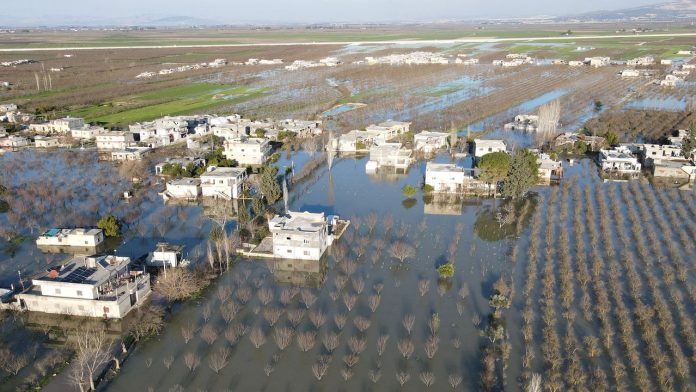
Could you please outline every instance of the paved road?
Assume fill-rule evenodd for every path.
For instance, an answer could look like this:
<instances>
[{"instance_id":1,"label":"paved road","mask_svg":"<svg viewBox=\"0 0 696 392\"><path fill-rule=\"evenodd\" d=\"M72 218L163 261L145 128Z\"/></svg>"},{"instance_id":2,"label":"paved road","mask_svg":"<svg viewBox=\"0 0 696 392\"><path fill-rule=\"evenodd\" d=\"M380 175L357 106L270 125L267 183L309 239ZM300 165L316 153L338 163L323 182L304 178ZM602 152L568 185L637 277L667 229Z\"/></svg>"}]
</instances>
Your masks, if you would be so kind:
<instances>
[{"instance_id":1,"label":"paved road","mask_svg":"<svg viewBox=\"0 0 696 392\"><path fill-rule=\"evenodd\" d=\"M496 38L492 37L451 39L441 40L402 40L380 41L333 41L311 42L278 42L223 44L158 45L106 46L64 47L13 48L0 48L0 52L20 52L53 51L106 50L145 49L192 48L258 47L275 46L320 46L351 45L355 46L366 45L410 45L417 44L428 45L441 44L448 45L471 43L527 42L534 41L567 41L624 38L647 38L696 37L696 33L678 33L668 34L642 34L566 36L540 37L506 38Z\"/></svg>"}]
</instances>

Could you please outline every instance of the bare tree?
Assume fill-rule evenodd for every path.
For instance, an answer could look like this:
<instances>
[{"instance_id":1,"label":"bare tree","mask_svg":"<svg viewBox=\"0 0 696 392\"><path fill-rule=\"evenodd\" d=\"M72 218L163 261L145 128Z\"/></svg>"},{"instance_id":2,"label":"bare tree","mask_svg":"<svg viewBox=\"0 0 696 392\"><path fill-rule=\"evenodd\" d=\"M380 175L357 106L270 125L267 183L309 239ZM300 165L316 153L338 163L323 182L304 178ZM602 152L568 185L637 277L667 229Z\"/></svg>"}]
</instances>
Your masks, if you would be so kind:
<instances>
[{"instance_id":1,"label":"bare tree","mask_svg":"<svg viewBox=\"0 0 696 392\"><path fill-rule=\"evenodd\" d=\"M460 385L462 381L462 377L460 375L452 374L448 376L448 380L450 385L453 389L455 389Z\"/></svg>"},{"instance_id":2,"label":"bare tree","mask_svg":"<svg viewBox=\"0 0 696 392\"><path fill-rule=\"evenodd\" d=\"M73 365L73 382L82 390L82 383L88 383L90 391L96 390L94 380L94 378L104 365L108 363L113 356L111 350L111 341L106 335L104 331L91 328L85 330L75 331L74 335L71 339L75 354Z\"/></svg>"},{"instance_id":3,"label":"bare tree","mask_svg":"<svg viewBox=\"0 0 696 392\"><path fill-rule=\"evenodd\" d=\"M366 343L367 343L366 339L358 337L359 336L352 336L348 341L348 345L352 352L356 354L360 354L366 347Z\"/></svg>"},{"instance_id":4,"label":"bare tree","mask_svg":"<svg viewBox=\"0 0 696 392\"><path fill-rule=\"evenodd\" d=\"M266 337L262 329L258 327L256 327L251 330L249 337L250 340L256 349L260 348L266 341Z\"/></svg>"},{"instance_id":5,"label":"bare tree","mask_svg":"<svg viewBox=\"0 0 696 392\"><path fill-rule=\"evenodd\" d=\"M415 321L415 316L412 314L408 314L404 316L402 320L402 324L406 330L409 335L410 335Z\"/></svg>"},{"instance_id":6,"label":"bare tree","mask_svg":"<svg viewBox=\"0 0 696 392\"><path fill-rule=\"evenodd\" d=\"M399 372L396 374L396 378L400 385L401 386L402 386L410 380L410 374L402 371L403 372Z\"/></svg>"},{"instance_id":7,"label":"bare tree","mask_svg":"<svg viewBox=\"0 0 696 392\"><path fill-rule=\"evenodd\" d=\"M355 326L360 332L364 332L369 328L371 324L370 320L366 318L361 316L358 316L354 318L353 322Z\"/></svg>"},{"instance_id":8,"label":"bare tree","mask_svg":"<svg viewBox=\"0 0 696 392\"><path fill-rule=\"evenodd\" d=\"M401 340L397 343L397 347L402 356L407 359L410 358L413 353L415 348L413 343L410 339L406 338Z\"/></svg>"},{"instance_id":9,"label":"bare tree","mask_svg":"<svg viewBox=\"0 0 696 392\"><path fill-rule=\"evenodd\" d=\"M347 320L347 318L345 314L337 313L334 316L334 322L336 326L339 330L343 329Z\"/></svg>"},{"instance_id":10,"label":"bare tree","mask_svg":"<svg viewBox=\"0 0 696 392\"><path fill-rule=\"evenodd\" d=\"M559 100L554 100L540 107L537 132L537 143L542 144L552 139L556 135L558 124L560 117L560 104Z\"/></svg>"},{"instance_id":11,"label":"bare tree","mask_svg":"<svg viewBox=\"0 0 696 392\"><path fill-rule=\"evenodd\" d=\"M303 290L302 290L301 294L303 303L304 303L307 309L311 307L316 301L317 300L317 296L311 291L307 289Z\"/></svg>"},{"instance_id":12,"label":"bare tree","mask_svg":"<svg viewBox=\"0 0 696 392\"><path fill-rule=\"evenodd\" d=\"M402 241L397 241L390 247L390 252L391 256L399 260L399 262L403 264L406 259L414 257L416 252L414 247Z\"/></svg>"},{"instance_id":13,"label":"bare tree","mask_svg":"<svg viewBox=\"0 0 696 392\"><path fill-rule=\"evenodd\" d=\"M218 332L214 325L206 324L201 330L201 338L210 345L216 340L218 336Z\"/></svg>"},{"instance_id":14,"label":"bare tree","mask_svg":"<svg viewBox=\"0 0 696 392\"><path fill-rule=\"evenodd\" d=\"M435 378L433 373L428 371L425 371L420 373L419 377L420 379L426 387L429 387L433 385L435 381Z\"/></svg>"},{"instance_id":15,"label":"bare tree","mask_svg":"<svg viewBox=\"0 0 696 392\"><path fill-rule=\"evenodd\" d=\"M328 365L326 362L322 361L317 361L312 365L312 369L313 373L316 378L316 379L320 381L326 373L328 369Z\"/></svg>"},{"instance_id":16,"label":"bare tree","mask_svg":"<svg viewBox=\"0 0 696 392\"><path fill-rule=\"evenodd\" d=\"M525 390L527 392L541 392L543 389L542 382L542 378L540 374L536 373L533 373L530 381Z\"/></svg>"},{"instance_id":17,"label":"bare tree","mask_svg":"<svg viewBox=\"0 0 696 392\"><path fill-rule=\"evenodd\" d=\"M282 327L284 328L278 328L274 330L274 334L273 336L275 341L277 345L281 351L285 349L292 341L293 331L289 328Z\"/></svg>"},{"instance_id":18,"label":"bare tree","mask_svg":"<svg viewBox=\"0 0 696 392\"><path fill-rule=\"evenodd\" d=\"M339 343L339 338L338 334L329 332L323 335L322 340L324 346L326 350L330 353L331 353L338 347Z\"/></svg>"},{"instance_id":19,"label":"bare tree","mask_svg":"<svg viewBox=\"0 0 696 392\"><path fill-rule=\"evenodd\" d=\"M194 273L184 268L179 268L175 269L171 269L166 275L160 275L157 280L154 287L155 291L161 294L170 302L182 300L188 298L199 291L201 287L201 283Z\"/></svg>"},{"instance_id":20,"label":"bare tree","mask_svg":"<svg viewBox=\"0 0 696 392\"><path fill-rule=\"evenodd\" d=\"M184 356L184 360L186 367L190 370L188 371L192 372L198 367L200 363L200 359L196 353L192 352L187 352Z\"/></svg>"},{"instance_id":21,"label":"bare tree","mask_svg":"<svg viewBox=\"0 0 696 392\"><path fill-rule=\"evenodd\" d=\"M227 365L230 352L227 347L221 347L212 354L209 358L209 366L216 374Z\"/></svg>"},{"instance_id":22,"label":"bare tree","mask_svg":"<svg viewBox=\"0 0 696 392\"><path fill-rule=\"evenodd\" d=\"M0 351L0 368L8 373L16 376L29 362L29 357L27 353L17 353L13 352L8 348L2 348Z\"/></svg>"},{"instance_id":23,"label":"bare tree","mask_svg":"<svg viewBox=\"0 0 696 392\"><path fill-rule=\"evenodd\" d=\"M189 325L183 326L181 328L181 334L184 340L185 344L186 344L193 338L195 331L195 326L191 324L187 324Z\"/></svg>"},{"instance_id":24,"label":"bare tree","mask_svg":"<svg viewBox=\"0 0 696 392\"><path fill-rule=\"evenodd\" d=\"M380 335L377 340L377 352L380 357L384 354L389 337L389 335Z\"/></svg>"},{"instance_id":25,"label":"bare tree","mask_svg":"<svg viewBox=\"0 0 696 392\"><path fill-rule=\"evenodd\" d=\"M315 343L316 333L312 331L306 331L298 334L297 338L298 346L302 352L306 352L313 348Z\"/></svg>"},{"instance_id":26,"label":"bare tree","mask_svg":"<svg viewBox=\"0 0 696 392\"><path fill-rule=\"evenodd\" d=\"M357 296L356 296L352 294L344 293L343 298L344 305L345 305L349 312L351 311L355 304L357 300Z\"/></svg>"},{"instance_id":27,"label":"bare tree","mask_svg":"<svg viewBox=\"0 0 696 392\"><path fill-rule=\"evenodd\" d=\"M320 310L309 311L309 318L312 323L316 329L319 329L326 321L326 315Z\"/></svg>"},{"instance_id":28,"label":"bare tree","mask_svg":"<svg viewBox=\"0 0 696 392\"><path fill-rule=\"evenodd\" d=\"M378 307L380 303L381 297L379 294L374 294L376 295L371 295L368 299L368 303L370 310L374 313Z\"/></svg>"}]
</instances>

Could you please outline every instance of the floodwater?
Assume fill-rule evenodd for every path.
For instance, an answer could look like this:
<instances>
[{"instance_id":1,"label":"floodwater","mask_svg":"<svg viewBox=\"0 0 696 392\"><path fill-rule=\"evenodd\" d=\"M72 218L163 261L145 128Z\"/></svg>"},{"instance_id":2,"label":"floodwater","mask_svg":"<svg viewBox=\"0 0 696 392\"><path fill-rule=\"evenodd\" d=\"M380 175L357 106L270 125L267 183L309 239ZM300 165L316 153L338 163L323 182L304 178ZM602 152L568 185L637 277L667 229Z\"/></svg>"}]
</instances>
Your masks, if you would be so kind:
<instances>
[{"instance_id":1,"label":"floodwater","mask_svg":"<svg viewBox=\"0 0 696 392\"><path fill-rule=\"evenodd\" d=\"M309 180L291 187L290 209L335 214L353 221L347 232L320 262L302 263L241 259L197 299L174 307L161 336L139 343L107 390L310 391L398 390L405 379L404 390L421 391L432 374L434 390L449 389L449 379L461 379L458 390L480 390L483 350L509 344L509 358L496 353L496 390L521 390L518 380L525 375L522 358L529 347L537 353L526 370L552 376L541 352L549 343L542 335L542 281L533 283L527 306L523 292L530 270L528 250L533 240L540 240L537 273L542 276L543 263L552 263L551 271L560 270L559 236L566 231L571 235L570 248L575 249L577 238L585 239L581 254L593 253L587 232L578 234L572 211L577 206L583 219L590 208L597 218L600 201L618 195L617 208L609 210L611 233L600 234L602 250L606 241L618 241L617 230L631 231L625 214L654 197L661 206L670 201L675 210L659 207L638 209L642 221L668 219L672 231L656 230L656 243L670 244L670 256L660 268L653 261L653 250L644 258L628 247L612 257L600 251L605 268L596 268L605 285L615 281L619 291L630 295L626 281L610 278L610 270L636 264L646 303L673 292L684 296L683 320L673 315L680 328L688 330L696 305L687 288L696 282L696 272L688 265L685 278L659 284L657 293L647 290L651 271L660 273L678 260L690 260L694 254L687 241L696 233L696 200L694 194L655 188L645 183L602 183L592 160L564 162L566 186L535 187L533 197L515 205L512 222L500 222L499 215L512 205L501 200L418 195L410 200L400 192L406 183L418 187L423 181L425 162L417 162L405 172L383 169L372 175L365 174L366 157L335 158L332 171L321 166ZM128 231L116 253L136 257L152 249L160 241L184 244L191 257L202 254L211 224L202 205L165 205L157 194L157 184L142 188L130 202L112 201L109 207L120 213L138 212L142 217ZM571 352L578 355L588 375L596 367L610 375L609 352L589 359L582 343L585 337L602 337L601 324L593 312L585 319L579 303L586 290L593 306L602 287L580 288L574 277L571 310L576 313L572 329L566 328L558 295L552 297L558 310L553 330L560 336L563 358L568 357L565 333L571 331ZM488 303L495 281L503 277L515 286L511 308L502 311L503 337L495 343L482 336L492 310ZM41 254L30 241L24 241L11 258L3 252L3 279L12 280L14 268L30 268L38 260L47 263L52 255ZM412 245L416 253L402 264L390 255L390 246L398 241ZM535 312L533 340L527 346L522 337L523 313L528 307ZM65 170L71 174L100 165L107 172L111 164L67 159ZM615 336L610 355L628 368L618 326L614 325ZM312 158L308 153L282 154L277 166L300 165ZM450 260L456 269L453 279L439 280L435 268ZM57 153L39 156L51 166L65 160ZM653 370L645 349L639 348L639 359L649 372ZM212 366L220 352L229 354L217 373ZM282 331L294 331L289 345L279 344ZM182 327L195 329L194 339L184 343ZM570 259L573 273L582 267L574 250ZM677 348L689 356L693 348L680 339ZM434 355L426 353L427 341L438 341ZM65 180L81 186L80 175L65 175ZM337 344L330 350L323 344L336 334ZM629 371L626 384L635 387L636 375ZM402 321L413 315L413 327L409 332ZM231 318L227 310L233 302L240 310ZM542 221L539 234L532 232L534 219ZM560 278L556 276L551 290L561 292ZM323 378L314 374L313 367L319 369L327 364ZM675 381L676 390L694 380L690 377L685 381ZM430 324L436 314L440 324L433 333ZM104 191L112 192L123 184L116 181ZM375 228L370 230L368 216L375 215ZM450 159L441 153L435 160L444 163ZM387 335L383 351L377 342ZM598 223L588 225L586 231L598 229ZM564 217L562 206L568 205L570 213ZM567 372L570 363L564 362L560 371ZM628 300L627 307L632 312L636 305ZM608 385L611 390L616 381L610 376ZM612 309L609 322L617 323ZM582 385L591 387L592 380L586 379ZM671 364L674 354L669 353L666 360ZM637 341L641 330L635 325ZM24 162L32 155L21 155Z\"/></svg>"},{"instance_id":2,"label":"floodwater","mask_svg":"<svg viewBox=\"0 0 696 392\"><path fill-rule=\"evenodd\" d=\"M680 111L686 110L688 101L684 98L666 96L664 97L660 97L642 98L633 100L626 105L626 108L642 110L657 110Z\"/></svg>"}]
</instances>

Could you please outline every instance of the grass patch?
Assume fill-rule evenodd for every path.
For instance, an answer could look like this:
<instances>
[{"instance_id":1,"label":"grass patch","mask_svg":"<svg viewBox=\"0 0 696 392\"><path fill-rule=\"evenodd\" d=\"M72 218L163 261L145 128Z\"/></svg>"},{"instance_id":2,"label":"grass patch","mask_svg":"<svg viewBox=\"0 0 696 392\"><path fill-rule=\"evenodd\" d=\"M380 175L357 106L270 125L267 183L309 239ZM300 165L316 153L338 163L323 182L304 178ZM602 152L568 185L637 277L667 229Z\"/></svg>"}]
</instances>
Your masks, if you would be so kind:
<instances>
[{"instance_id":1,"label":"grass patch","mask_svg":"<svg viewBox=\"0 0 696 392\"><path fill-rule=\"evenodd\" d=\"M243 86L233 87L228 85L207 83L197 83L178 86L127 97L120 98L118 102L110 102L105 104L88 106L66 113L72 116L85 118L89 122L97 122L109 126L130 124L135 122L148 121L167 115L183 115L211 109L221 106L240 103L258 97L264 93L264 89L255 89Z\"/></svg>"}]
</instances>

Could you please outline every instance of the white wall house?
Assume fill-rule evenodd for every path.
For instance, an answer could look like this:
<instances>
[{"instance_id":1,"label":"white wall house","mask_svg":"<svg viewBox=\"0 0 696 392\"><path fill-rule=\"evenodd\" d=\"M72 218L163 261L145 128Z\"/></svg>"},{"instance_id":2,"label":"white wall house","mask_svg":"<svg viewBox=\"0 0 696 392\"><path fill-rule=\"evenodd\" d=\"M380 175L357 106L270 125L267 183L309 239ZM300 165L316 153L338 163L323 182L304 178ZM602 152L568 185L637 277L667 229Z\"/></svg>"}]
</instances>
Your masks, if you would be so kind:
<instances>
[{"instance_id":1,"label":"white wall house","mask_svg":"<svg viewBox=\"0 0 696 392\"><path fill-rule=\"evenodd\" d=\"M366 131L370 132L374 132L381 135L382 141L386 142L387 141L395 138L402 134L409 132L411 123L409 122L404 122L389 120L376 125L371 125L366 127Z\"/></svg>"},{"instance_id":2,"label":"white wall house","mask_svg":"<svg viewBox=\"0 0 696 392\"><path fill-rule=\"evenodd\" d=\"M414 136L414 147L416 151L422 151L427 154L430 154L440 149L448 147L448 138L451 134L440 132L422 131Z\"/></svg>"},{"instance_id":3,"label":"white wall house","mask_svg":"<svg viewBox=\"0 0 696 392\"><path fill-rule=\"evenodd\" d=\"M667 145L647 144L639 145L643 159L643 163L647 166L652 166L657 161L678 161L685 160L685 157L683 157L680 145Z\"/></svg>"},{"instance_id":4,"label":"white wall house","mask_svg":"<svg viewBox=\"0 0 696 392\"><path fill-rule=\"evenodd\" d=\"M150 153L151 149L147 147L127 147L126 149L113 151L111 153L111 160L116 161L126 161L141 160L146 154Z\"/></svg>"},{"instance_id":5,"label":"white wall house","mask_svg":"<svg viewBox=\"0 0 696 392\"><path fill-rule=\"evenodd\" d=\"M146 260L147 265L155 267L162 267L166 268L169 267L174 268L188 264L188 261L183 258L183 246L164 243L158 243L154 251L150 254Z\"/></svg>"},{"instance_id":6,"label":"white wall house","mask_svg":"<svg viewBox=\"0 0 696 392\"><path fill-rule=\"evenodd\" d=\"M26 137L13 135L8 135L10 136L0 137L0 148L14 149L15 148L25 147L29 145L29 141Z\"/></svg>"},{"instance_id":7,"label":"white wall house","mask_svg":"<svg viewBox=\"0 0 696 392\"><path fill-rule=\"evenodd\" d=\"M34 140L35 147L38 148L54 148L59 146L60 144L58 138L54 137L46 137L36 136Z\"/></svg>"},{"instance_id":8,"label":"white wall house","mask_svg":"<svg viewBox=\"0 0 696 392\"><path fill-rule=\"evenodd\" d=\"M155 174L162 176L164 168L168 165L178 165L184 168L191 164L195 165L197 167L201 167L205 166L205 160L201 158L187 157L182 158L168 158L163 162L159 163L155 165Z\"/></svg>"},{"instance_id":9,"label":"white wall house","mask_svg":"<svg viewBox=\"0 0 696 392\"><path fill-rule=\"evenodd\" d=\"M386 143L379 145L375 145L370 148L370 158L366 165L366 172L374 172L377 168L386 166L398 169L406 169L412 162L412 150L402 148L401 143Z\"/></svg>"},{"instance_id":10,"label":"white wall house","mask_svg":"<svg viewBox=\"0 0 696 392\"><path fill-rule=\"evenodd\" d=\"M98 150L123 150L133 144L134 144L133 134L129 132L109 131L96 135L96 146Z\"/></svg>"},{"instance_id":11,"label":"white wall house","mask_svg":"<svg viewBox=\"0 0 696 392\"><path fill-rule=\"evenodd\" d=\"M36 243L39 246L84 247L96 247L102 244L104 240L103 229L92 229L80 228L68 229L52 228L43 233L37 238Z\"/></svg>"},{"instance_id":12,"label":"white wall house","mask_svg":"<svg viewBox=\"0 0 696 392\"><path fill-rule=\"evenodd\" d=\"M248 138L244 137L225 142L225 147L224 154L226 158L235 160L241 165L263 165L270 155L271 147L268 140L259 138Z\"/></svg>"},{"instance_id":13,"label":"white wall house","mask_svg":"<svg viewBox=\"0 0 696 392\"><path fill-rule=\"evenodd\" d=\"M614 149L606 150L601 148L599 158L602 170L607 172L628 173L639 173L641 169L641 165L638 160L627 147L619 146Z\"/></svg>"},{"instance_id":14,"label":"white wall house","mask_svg":"<svg viewBox=\"0 0 696 392\"><path fill-rule=\"evenodd\" d=\"M475 139L473 143L473 150L475 158L480 158L485 155L490 153L499 152L506 152L506 146L503 140Z\"/></svg>"},{"instance_id":15,"label":"white wall house","mask_svg":"<svg viewBox=\"0 0 696 392\"><path fill-rule=\"evenodd\" d=\"M172 180L166 183L166 189L163 196L166 199L170 198L191 200L196 199L201 196L201 180L198 178L181 178Z\"/></svg>"},{"instance_id":16,"label":"white wall house","mask_svg":"<svg viewBox=\"0 0 696 392\"><path fill-rule=\"evenodd\" d=\"M32 280L32 286L17 296L22 308L31 311L75 316L117 319L123 318L129 311L143 302L151 292L149 275L141 272L131 272L129 268L130 258L109 255L105 256L78 257L64 265L51 269L43 276Z\"/></svg>"},{"instance_id":17,"label":"white wall house","mask_svg":"<svg viewBox=\"0 0 696 392\"><path fill-rule=\"evenodd\" d=\"M273 244L273 255L279 258L313 260L319 260L333 241L332 228L338 218L332 217L332 221L328 221L323 213L289 212L285 215L277 215L268 222Z\"/></svg>"},{"instance_id":18,"label":"white wall house","mask_svg":"<svg viewBox=\"0 0 696 392\"><path fill-rule=\"evenodd\" d=\"M71 137L77 139L91 140L97 138L95 137L106 130L102 127L96 126L86 126L84 127L75 129L71 129Z\"/></svg>"},{"instance_id":19,"label":"white wall house","mask_svg":"<svg viewBox=\"0 0 696 392\"><path fill-rule=\"evenodd\" d=\"M247 171L243 168L217 167L211 167L208 171L200 176L202 193L202 197L211 197L215 198L220 197L229 200L239 198L242 194L244 181L247 177Z\"/></svg>"},{"instance_id":20,"label":"white wall house","mask_svg":"<svg viewBox=\"0 0 696 392\"><path fill-rule=\"evenodd\" d=\"M428 162L426 165L425 180L425 184L432 186L434 193L447 193L451 194L481 191L491 191L494 187L476 178L476 169L467 169L452 163L438 163Z\"/></svg>"},{"instance_id":21,"label":"white wall house","mask_svg":"<svg viewBox=\"0 0 696 392\"><path fill-rule=\"evenodd\" d=\"M84 119L80 118L65 117L67 118L58 119L51 121L47 123L37 124L32 124L29 126L29 130L37 133L46 134L65 134L70 133L72 129L84 128L85 124Z\"/></svg>"}]
</instances>

